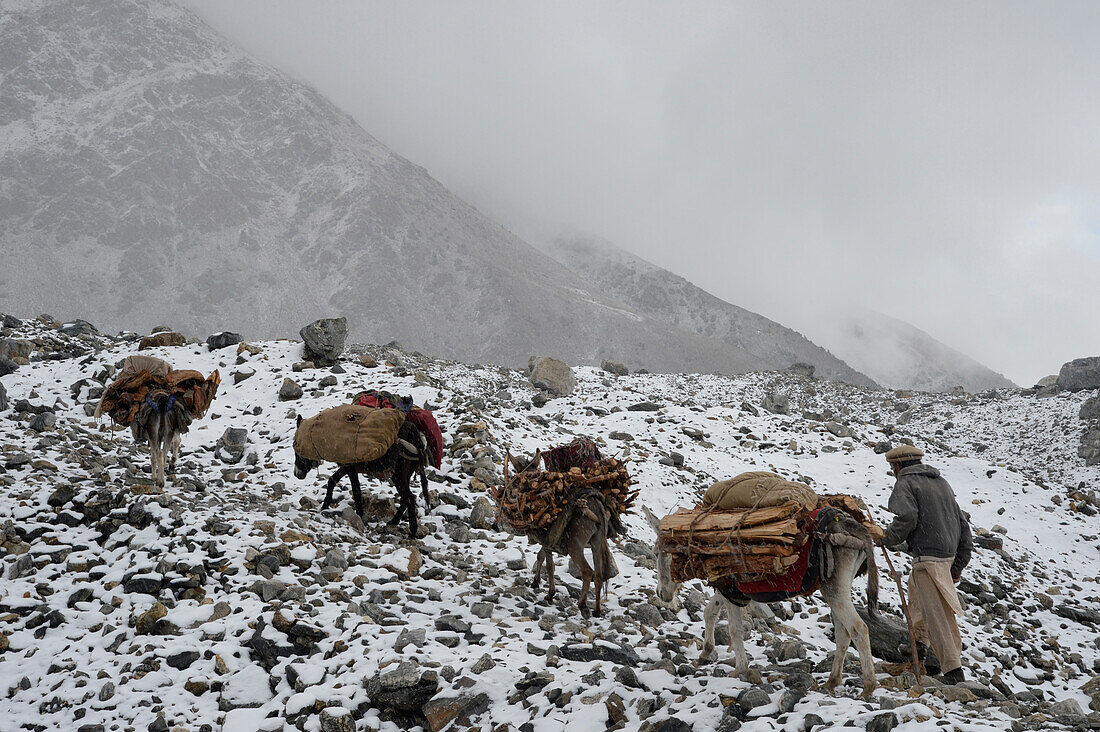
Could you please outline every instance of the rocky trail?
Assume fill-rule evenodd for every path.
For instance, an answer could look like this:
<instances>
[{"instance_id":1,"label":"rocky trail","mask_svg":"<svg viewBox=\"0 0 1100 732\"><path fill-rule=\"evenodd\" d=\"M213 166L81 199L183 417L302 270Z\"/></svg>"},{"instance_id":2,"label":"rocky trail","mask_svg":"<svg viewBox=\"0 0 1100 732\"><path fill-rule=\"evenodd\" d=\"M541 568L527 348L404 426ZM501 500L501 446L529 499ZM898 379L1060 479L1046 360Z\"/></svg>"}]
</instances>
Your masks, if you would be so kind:
<instances>
[{"instance_id":1,"label":"rocky trail","mask_svg":"<svg viewBox=\"0 0 1100 732\"><path fill-rule=\"evenodd\" d=\"M4 730L370 730L472 728L483 730L815 730L847 727L886 730L1100 729L1100 465L1085 466L1097 389L934 394L874 390L773 371L736 376L614 374L595 368L575 368L559 394L535 387L525 372L430 359L397 346L350 346L333 366L304 363L301 341L243 342L231 334L145 350L183 368L222 372L223 386L208 415L185 434L179 468L163 490L150 479L148 452L90 416L104 383L141 340L136 334L101 335L89 324L5 317L0 343L0 672ZM888 625L876 629L880 690L863 702L854 651L838 695L822 693L833 647L827 606L817 597L757 608L748 644L753 677L735 679L721 624L717 662L699 659L707 589L697 582L686 585L678 611L655 599L653 535L642 516L627 516L629 535L611 547L620 574L611 581L603 617L583 620L575 610L580 581L566 576L551 604L528 587L535 551L523 539L495 529L487 487L500 481L503 455L564 443L577 434L599 439L605 452L627 460L645 505L659 515L688 504L712 481L752 469L771 469L824 491L864 497L880 523L891 485L881 453L904 437L925 449L971 514L978 547L960 587L964 657L972 681L910 697L911 675L890 676L884 663L904 660L896 645L903 623L893 582L881 577ZM384 524L394 510L393 488L366 480L367 520L354 516L346 482L333 510L319 508L330 466L296 481L291 447L296 415L311 416L365 387L407 394L435 411L446 440L443 468L429 473L433 499L416 541Z\"/></svg>"}]
</instances>

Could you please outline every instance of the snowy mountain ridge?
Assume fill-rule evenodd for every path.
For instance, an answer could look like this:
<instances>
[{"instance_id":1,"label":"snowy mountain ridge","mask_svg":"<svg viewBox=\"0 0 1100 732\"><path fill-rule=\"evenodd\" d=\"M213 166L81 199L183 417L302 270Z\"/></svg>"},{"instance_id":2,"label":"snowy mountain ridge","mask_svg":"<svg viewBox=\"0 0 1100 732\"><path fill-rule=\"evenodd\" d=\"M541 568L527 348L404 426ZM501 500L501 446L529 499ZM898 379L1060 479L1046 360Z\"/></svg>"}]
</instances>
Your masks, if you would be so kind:
<instances>
[{"instance_id":1,"label":"snowy mountain ridge","mask_svg":"<svg viewBox=\"0 0 1100 732\"><path fill-rule=\"evenodd\" d=\"M1026 392L1004 389L978 396L884 391L773 372L728 377L687 374L613 375L579 367L575 394L542 402L523 372L437 360L389 346L367 346L345 354L337 368L295 370L303 345L286 339L211 350L203 343L147 350L180 368L221 369L224 382L209 414L185 435L179 471L162 491L148 477L148 454L88 415L113 367L138 346L135 335L116 338L42 319L7 326L4 336L27 342L29 362L0 379L6 398L0 413L0 675L7 681L7 718L15 729L150 729L315 730L456 728L706 730L883 729L889 719L907 729L1083 729L1100 721L1100 680L1100 578L1095 493L1100 466L1086 467L1074 451L1086 391L1038 399ZM484 484L499 480L503 455L564 443L577 434L590 435L627 460L644 504L659 515L694 502L710 482L752 469L773 470L826 491L863 497L880 523L891 484L878 443L911 438L949 478L976 531L978 547L962 582L964 661L974 682L910 698L904 678L879 665L880 688L871 702L862 701L854 668L835 698L818 691L831 662L827 606L817 597L760 608L748 642L753 676L737 680L724 645L715 664L698 659L705 587L689 582L676 613L654 601L653 532L639 515L627 516L628 535L611 548L621 574L610 582L604 617L585 621L575 612L576 581L566 576L552 604L528 587L534 547L493 527ZM368 520L353 516L346 484L334 511L318 510L328 468L294 480L291 442L297 413L309 416L367 386L406 394L433 407L445 435L444 467L430 475L434 499L417 543L383 525L393 507L393 489L367 480ZM234 455L217 449L228 428L245 430L245 443ZM790 399L790 415L768 413L757 406L773 392ZM882 577L884 613L900 623L896 589ZM287 377L304 388L301 398L282 401L278 392Z\"/></svg>"}]
</instances>

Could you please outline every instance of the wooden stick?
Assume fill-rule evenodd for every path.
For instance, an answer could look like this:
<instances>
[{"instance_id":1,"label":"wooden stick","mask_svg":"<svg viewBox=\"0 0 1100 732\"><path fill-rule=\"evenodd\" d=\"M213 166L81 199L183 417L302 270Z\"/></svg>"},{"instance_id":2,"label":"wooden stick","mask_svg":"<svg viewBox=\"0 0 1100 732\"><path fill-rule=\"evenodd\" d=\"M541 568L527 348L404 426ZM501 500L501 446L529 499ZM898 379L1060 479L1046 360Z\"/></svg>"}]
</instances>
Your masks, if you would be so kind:
<instances>
[{"instance_id":1,"label":"wooden stick","mask_svg":"<svg viewBox=\"0 0 1100 732\"><path fill-rule=\"evenodd\" d=\"M906 619L909 633L913 668L916 679L916 690L921 690L921 671L914 626L905 596L900 576L893 565L890 555L885 546L880 545L889 570L898 587L901 606Z\"/></svg>"}]
</instances>

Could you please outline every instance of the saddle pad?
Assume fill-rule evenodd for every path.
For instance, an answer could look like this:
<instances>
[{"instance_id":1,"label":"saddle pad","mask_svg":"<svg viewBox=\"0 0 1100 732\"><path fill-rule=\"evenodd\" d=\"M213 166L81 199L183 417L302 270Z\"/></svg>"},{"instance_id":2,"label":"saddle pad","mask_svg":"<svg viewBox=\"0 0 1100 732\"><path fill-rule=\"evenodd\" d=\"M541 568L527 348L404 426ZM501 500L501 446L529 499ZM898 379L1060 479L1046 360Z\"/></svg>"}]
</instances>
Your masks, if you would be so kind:
<instances>
[{"instance_id":1,"label":"saddle pad","mask_svg":"<svg viewBox=\"0 0 1100 732\"><path fill-rule=\"evenodd\" d=\"M370 462L383 456L395 442L406 416L398 409L375 409L351 405L341 405L327 410L301 423L295 433L294 444L295 453L307 459L329 461L344 464Z\"/></svg>"}]
</instances>

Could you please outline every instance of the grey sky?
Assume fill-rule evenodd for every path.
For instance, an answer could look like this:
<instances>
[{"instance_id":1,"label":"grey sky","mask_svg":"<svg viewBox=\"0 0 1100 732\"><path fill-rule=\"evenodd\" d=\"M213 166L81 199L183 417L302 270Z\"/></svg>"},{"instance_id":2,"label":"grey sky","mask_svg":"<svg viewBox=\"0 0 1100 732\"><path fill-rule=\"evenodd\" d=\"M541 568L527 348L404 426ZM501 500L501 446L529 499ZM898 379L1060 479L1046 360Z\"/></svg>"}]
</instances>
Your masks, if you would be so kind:
<instances>
[{"instance_id":1,"label":"grey sky","mask_svg":"<svg viewBox=\"0 0 1100 732\"><path fill-rule=\"evenodd\" d=\"M1070 359L1100 351L1100 3L878 3L405 2L248 0L184 0L214 26L252 52L320 89L380 140L522 235L537 235L560 225L590 231L677 273L724 298L812 334L825 302L853 301L908 321L1026 386Z\"/></svg>"}]
</instances>

